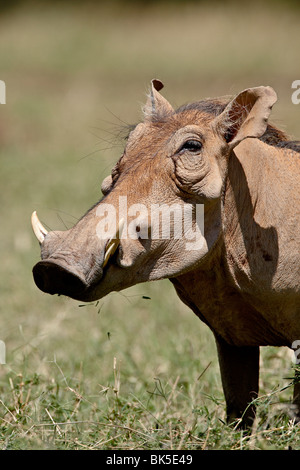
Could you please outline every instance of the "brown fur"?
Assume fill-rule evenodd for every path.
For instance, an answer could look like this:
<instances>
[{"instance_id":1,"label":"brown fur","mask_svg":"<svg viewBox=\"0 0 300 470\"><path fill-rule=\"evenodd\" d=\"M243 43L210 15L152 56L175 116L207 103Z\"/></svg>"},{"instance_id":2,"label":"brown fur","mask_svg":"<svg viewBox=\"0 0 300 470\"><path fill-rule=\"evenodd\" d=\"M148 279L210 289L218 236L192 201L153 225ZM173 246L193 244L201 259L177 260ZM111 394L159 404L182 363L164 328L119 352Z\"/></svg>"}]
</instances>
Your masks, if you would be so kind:
<instances>
[{"instance_id":1,"label":"brown fur","mask_svg":"<svg viewBox=\"0 0 300 470\"><path fill-rule=\"evenodd\" d=\"M95 300L114 290L120 290L140 282L165 278L170 278L179 296L211 329L216 340L229 420L243 416L243 421L249 424L254 417L254 406L247 406L258 393L259 347L264 345L291 346L293 341L300 339L300 252L299 207L300 163L299 142L290 142L286 134L266 122L277 95L268 86L245 90L233 99L211 99L183 106L176 110L158 93L161 83L154 80L145 109L145 120L131 131L124 153L103 185L104 198L96 205L68 232L50 232L42 244L42 260L34 269L35 282L43 291L51 293L58 292L80 300ZM95 237L98 221L97 212L105 203L114 206L119 217L124 216L124 210L118 206L119 196L127 196L128 206L138 203L148 207L152 204L205 204L203 246L197 251L186 251L186 239L121 239L119 248L104 271L103 266L104 254L108 239ZM202 147L199 151L186 150L185 145L189 140L200 142Z\"/></svg>"}]
</instances>

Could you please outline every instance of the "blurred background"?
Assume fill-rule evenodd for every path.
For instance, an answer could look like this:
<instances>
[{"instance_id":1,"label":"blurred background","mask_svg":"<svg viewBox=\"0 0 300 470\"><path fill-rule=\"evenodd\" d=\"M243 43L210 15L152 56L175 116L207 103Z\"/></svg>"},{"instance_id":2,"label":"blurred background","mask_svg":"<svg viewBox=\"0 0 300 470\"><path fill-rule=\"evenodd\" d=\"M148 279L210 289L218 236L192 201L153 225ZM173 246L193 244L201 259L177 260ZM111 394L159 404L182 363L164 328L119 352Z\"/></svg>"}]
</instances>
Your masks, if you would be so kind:
<instances>
[{"instance_id":1,"label":"blurred background","mask_svg":"<svg viewBox=\"0 0 300 470\"><path fill-rule=\"evenodd\" d=\"M158 78L166 84L162 94L175 106L199 99L237 93L248 86L271 85L279 95L273 111L273 121L296 139L299 135L300 106L291 103L292 82L300 78L299 60L300 48L300 10L298 1L223 2L219 1L125 1L102 2L56 1L30 2L22 1L0 2L0 79L6 83L6 104L0 105L0 182L1 188L0 227L0 339L6 343L6 365L0 365L0 388L3 443L11 442L11 426L16 422L11 416L26 408L23 429L45 422L58 412L60 420L67 419L69 406L84 416L83 400L71 394L70 387L85 396L88 416L95 407L105 414L107 402L101 402L103 390L116 385L116 362L119 366L121 389L126 397L133 393L141 398L156 387L158 379L166 384L178 382L194 407L204 403L208 394L218 397L220 416L224 416L224 404L214 343L211 333L177 298L170 283L166 281L137 286L119 294L114 293L97 303L86 305L65 298L51 297L40 292L34 285L31 270L40 257L39 246L31 231L30 216L35 209L47 229L64 229L72 226L81 215L101 197L100 184L122 153L124 125L138 123L151 79ZM261 382L262 390L268 390L281 381L290 366L285 354L267 347L262 360L264 372ZM35 436L18 437L19 446L43 446L45 442L35 427Z\"/></svg>"}]
</instances>

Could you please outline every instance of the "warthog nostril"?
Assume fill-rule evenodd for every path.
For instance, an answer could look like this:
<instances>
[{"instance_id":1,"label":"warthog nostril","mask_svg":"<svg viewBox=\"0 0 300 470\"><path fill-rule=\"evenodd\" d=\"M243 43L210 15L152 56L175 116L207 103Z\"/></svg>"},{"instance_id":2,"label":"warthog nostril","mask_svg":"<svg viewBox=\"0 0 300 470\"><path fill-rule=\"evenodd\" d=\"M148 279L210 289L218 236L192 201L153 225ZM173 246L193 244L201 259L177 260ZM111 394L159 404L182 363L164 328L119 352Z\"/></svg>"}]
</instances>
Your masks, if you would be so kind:
<instances>
[{"instance_id":1,"label":"warthog nostril","mask_svg":"<svg viewBox=\"0 0 300 470\"><path fill-rule=\"evenodd\" d=\"M63 266L52 260L44 260L46 261L41 261L36 264L33 269L33 276L36 284L39 289L46 293L53 294L59 294L68 296L76 299L78 297L83 293L87 286L85 279L81 278L79 274L75 272L71 268Z\"/></svg>"}]
</instances>

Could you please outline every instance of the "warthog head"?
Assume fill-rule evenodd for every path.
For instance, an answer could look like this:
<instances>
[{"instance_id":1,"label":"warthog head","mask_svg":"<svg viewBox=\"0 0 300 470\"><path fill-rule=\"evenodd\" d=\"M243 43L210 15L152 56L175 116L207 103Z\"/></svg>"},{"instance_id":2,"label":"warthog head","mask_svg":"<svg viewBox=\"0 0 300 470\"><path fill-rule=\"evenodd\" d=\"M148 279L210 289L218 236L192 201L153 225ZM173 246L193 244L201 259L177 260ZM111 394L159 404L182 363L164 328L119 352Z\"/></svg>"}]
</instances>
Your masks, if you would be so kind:
<instances>
[{"instance_id":1,"label":"warthog head","mask_svg":"<svg viewBox=\"0 0 300 470\"><path fill-rule=\"evenodd\" d=\"M269 87L260 87L245 90L232 100L207 100L182 107L175 111L169 103L159 92L163 86L160 81L153 79L149 96L144 109L145 119L130 133L124 153L102 185L103 198L83 216L74 227L66 231L54 231L47 233L34 212L32 216L32 226L41 246L41 260L33 268L34 281L42 291L52 294L58 293L83 301L90 301L101 298L112 291L118 291L141 282L166 278L172 278L201 266L210 255L222 232L222 195L230 153L237 144L247 137L261 137L265 131L270 110L276 99L276 93Z\"/></svg>"}]
</instances>

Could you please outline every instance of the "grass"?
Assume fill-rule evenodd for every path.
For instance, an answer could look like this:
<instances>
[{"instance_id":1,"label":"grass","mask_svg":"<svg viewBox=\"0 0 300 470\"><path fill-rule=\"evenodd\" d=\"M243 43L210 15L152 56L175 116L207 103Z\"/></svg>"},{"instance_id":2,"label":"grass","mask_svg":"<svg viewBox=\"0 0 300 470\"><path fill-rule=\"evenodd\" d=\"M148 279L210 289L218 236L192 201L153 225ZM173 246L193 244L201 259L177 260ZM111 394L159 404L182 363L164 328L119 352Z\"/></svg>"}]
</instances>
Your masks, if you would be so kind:
<instances>
[{"instance_id":1,"label":"grass","mask_svg":"<svg viewBox=\"0 0 300 470\"><path fill-rule=\"evenodd\" d=\"M236 429L236 425L228 426L224 423L224 404L222 394L217 391L217 397L208 388L208 379L210 379L210 389L214 380L211 375L215 365L210 362L201 372L189 362L185 371L186 376L172 376L170 365L164 373L165 364L152 361L162 368L149 375L138 369L139 364L118 349L118 357L114 357L111 365L102 373L98 372L98 377L106 377L106 381L101 383L93 379L91 360L82 357L77 365L75 357L72 362L60 360L55 356L52 361L38 356L38 350L26 355L20 365L23 373L8 372L5 398L1 400L2 415L1 432L1 449L116 449L120 450L137 449L189 450L202 449L278 449L297 448L298 429L285 413L285 404L280 402L284 391L277 387L273 392L263 395L257 400L258 408L257 421L250 435ZM29 368L29 362L40 362L39 372ZM104 369L103 361L94 356L94 366Z\"/></svg>"},{"instance_id":2,"label":"grass","mask_svg":"<svg viewBox=\"0 0 300 470\"><path fill-rule=\"evenodd\" d=\"M0 448L5 449L273 449L300 449L299 428L286 412L291 398L291 357L286 349L266 348L262 350L260 388L257 419L251 435L225 424L225 407L213 335L177 298L170 283L166 281L137 286L118 294L111 294L98 303L84 304L60 297L50 297L39 292L32 281L31 268L39 258L39 249L31 232L30 215L35 208L46 227L60 229L71 226L100 196L100 184L122 151L122 125L140 120L140 107L151 78L156 76L166 83L165 96L175 105L200 98L237 92L249 86L271 84L278 92L279 100L274 110L274 121L297 137L300 108L291 103L291 82L298 78L297 48L299 44L299 19L293 10L260 6L260 10L208 5L172 6L168 3L143 9L137 5L110 9L90 6L83 11L74 6L20 7L0 16L0 41L5 45L0 52L0 79L7 83L7 104L0 107L1 217L0 313L1 323L0 339L6 343L6 364L0 366Z\"/></svg>"}]
</instances>

